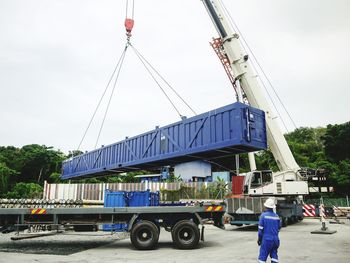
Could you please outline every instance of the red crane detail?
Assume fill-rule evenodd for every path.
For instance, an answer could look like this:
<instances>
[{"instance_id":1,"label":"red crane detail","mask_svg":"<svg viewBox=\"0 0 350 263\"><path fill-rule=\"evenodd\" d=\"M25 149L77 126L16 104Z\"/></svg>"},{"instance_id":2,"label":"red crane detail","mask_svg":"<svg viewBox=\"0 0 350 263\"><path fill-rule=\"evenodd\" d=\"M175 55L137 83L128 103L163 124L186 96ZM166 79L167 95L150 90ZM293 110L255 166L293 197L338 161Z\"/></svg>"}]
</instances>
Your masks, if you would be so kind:
<instances>
[{"instance_id":1,"label":"red crane detail","mask_svg":"<svg viewBox=\"0 0 350 263\"><path fill-rule=\"evenodd\" d=\"M231 67L229 59L224 51L223 52L222 46L222 42L221 38L213 38L213 40L210 44L217 55L222 64L227 75L237 95L236 83L235 85L236 80Z\"/></svg>"}]
</instances>

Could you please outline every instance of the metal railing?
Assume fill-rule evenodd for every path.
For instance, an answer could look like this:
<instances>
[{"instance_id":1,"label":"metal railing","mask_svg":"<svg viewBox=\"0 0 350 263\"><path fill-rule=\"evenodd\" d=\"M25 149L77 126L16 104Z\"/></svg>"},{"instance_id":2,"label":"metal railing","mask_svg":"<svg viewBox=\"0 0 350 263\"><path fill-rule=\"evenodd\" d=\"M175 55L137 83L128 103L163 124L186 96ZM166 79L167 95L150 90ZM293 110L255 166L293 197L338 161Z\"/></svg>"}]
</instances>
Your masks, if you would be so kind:
<instances>
[{"instance_id":1,"label":"metal railing","mask_svg":"<svg viewBox=\"0 0 350 263\"><path fill-rule=\"evenodd\" d=\"M339 207L349 207L350 205L350 201L348 196L344 197L346 198L328 198L310 199L305 199L304 202L308 204L320 205L322 202L323 200L323 204L326 206L334 207L332 206Z\"/></svg>"}]
</instances>

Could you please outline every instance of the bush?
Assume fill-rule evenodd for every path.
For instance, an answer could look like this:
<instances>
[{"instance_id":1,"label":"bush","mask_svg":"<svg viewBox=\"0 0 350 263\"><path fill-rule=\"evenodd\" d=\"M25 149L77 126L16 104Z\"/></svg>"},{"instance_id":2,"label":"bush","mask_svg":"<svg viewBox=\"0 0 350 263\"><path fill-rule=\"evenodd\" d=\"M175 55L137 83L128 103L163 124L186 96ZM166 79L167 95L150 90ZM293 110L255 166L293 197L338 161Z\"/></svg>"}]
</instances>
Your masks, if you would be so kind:
<instances>
[{"instance_id":1,"label":"bush","mask_svg":"<svg viewBox=\"0 0 350 263\"><path fill-rule=\"evenodd\" d=\"M22 183L17 183L12 190L12 191L7 193L7 198L22 198L26 199L37 198L42 198L43 192L43 187L38 184L34 183L26 183L20 182Z\"/></svg>"}]
</instances>

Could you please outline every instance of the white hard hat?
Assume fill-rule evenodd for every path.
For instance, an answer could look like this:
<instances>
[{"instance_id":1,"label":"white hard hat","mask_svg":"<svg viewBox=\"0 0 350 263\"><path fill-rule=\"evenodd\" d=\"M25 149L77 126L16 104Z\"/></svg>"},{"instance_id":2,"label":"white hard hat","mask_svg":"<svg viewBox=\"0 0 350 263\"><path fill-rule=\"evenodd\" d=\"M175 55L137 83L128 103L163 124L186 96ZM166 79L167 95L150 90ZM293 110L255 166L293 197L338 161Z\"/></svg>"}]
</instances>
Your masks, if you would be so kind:
<instances>
[{"instance_id":1,"label":"white hard hat","mask_svg":"<svg viewBox=\"0 0 350 263\"><path fill-rule=\"evenodd\" d=\"M265 202L264 205L265 207L270 208L272 209L276 207L274 200L272 198L268 198Z\"/></svg>"}]
</instances>

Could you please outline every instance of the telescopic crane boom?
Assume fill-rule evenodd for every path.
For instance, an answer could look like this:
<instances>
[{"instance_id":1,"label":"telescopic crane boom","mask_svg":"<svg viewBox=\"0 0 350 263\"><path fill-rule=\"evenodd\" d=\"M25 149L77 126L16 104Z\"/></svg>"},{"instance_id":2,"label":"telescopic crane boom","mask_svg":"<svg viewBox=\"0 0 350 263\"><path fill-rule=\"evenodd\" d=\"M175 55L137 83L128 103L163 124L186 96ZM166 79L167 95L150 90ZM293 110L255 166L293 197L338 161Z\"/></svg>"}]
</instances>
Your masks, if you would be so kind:
<instances>
[{"instance_id":1,"label":"telescopic crane boom","mask_svg":"<svg viewBox=\"0 0 350 263\"><path fill-rule=\"evenodd\" d=\"M269 185L268 183L250 193L259 194L276 194L277 188L272 183L283 182L299 182L292 187L294 194L308 194L307 182L303 181L304 179L299 166L296 162L280 128L279 127L267 101L263 93L262 89L250 64L248 54L246 54L242 45L239 40L239 36L232 28L219 0L202 0L215 27L220 37L221 45L221 51L225 53L230 63L231 69L236 81L238 81L243 93L244 97L251 106L258 108L264 111L266 115L266 123L268 144L279 168L280 172L273 173L273 182Z\"/></svg>"}]
</instances>

